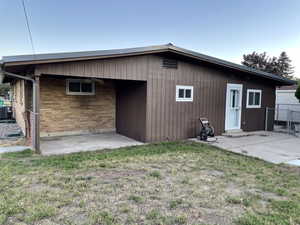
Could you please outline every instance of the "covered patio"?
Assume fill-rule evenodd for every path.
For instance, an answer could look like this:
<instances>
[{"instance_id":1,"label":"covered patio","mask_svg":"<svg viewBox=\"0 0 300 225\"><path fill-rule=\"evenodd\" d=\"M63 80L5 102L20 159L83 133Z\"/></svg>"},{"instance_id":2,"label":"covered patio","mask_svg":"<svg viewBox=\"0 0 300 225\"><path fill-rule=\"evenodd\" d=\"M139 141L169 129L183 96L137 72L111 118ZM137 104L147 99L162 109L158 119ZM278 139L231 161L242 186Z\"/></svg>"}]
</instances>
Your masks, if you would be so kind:
<instances>
[{"instance_id":1,"label":"covered patio","mask_svg":"<svg viewBox=\"0 0 300 225\"><path fill-rule=\"evenodd\" d=\"M127 73L131 71L117 70L121 73L116 76L115 71L98 71L100 65L106 67L107 61L99 61L98 70L94 71L96 64L76 63L76 66L60 67L61 64L48 64L48 66L35 67L25 72L23 67L21 68L13 66L4 72L7 82L12 82L15 87L21 87L18 91L20 98L14 107L18 113L16 113L16 120L18 124L22 124L23 132L29 143L36 152L47 155L54 154L68 153L82 151L91 151L108 148L115 148L132 145L139 143L146 142L146 114L147 92L147 82L145 77L137 76L134 73L131 77ZM125 60L121 65L126 65L133 62ZM18 74L20 73L28 73L32 76L24 76ZM132 71L137 72L134 63ZM59 70L53 68L60 68Z\"/></svg>"},{"instance_id":2,"label":"covered patio","mask_svg":"<svg viewBox=\"0 0 300 225\"><path fill-rule=\"evenodd\" d=\"M140 145L145 144L135 140L113 132L96 134L74 135L70 136L51 137L47 137L41 138L41 147L43 155L53 155L66 154L78 152L92 151L117 148L124 147Z\"/></svg>"}]
</instances>

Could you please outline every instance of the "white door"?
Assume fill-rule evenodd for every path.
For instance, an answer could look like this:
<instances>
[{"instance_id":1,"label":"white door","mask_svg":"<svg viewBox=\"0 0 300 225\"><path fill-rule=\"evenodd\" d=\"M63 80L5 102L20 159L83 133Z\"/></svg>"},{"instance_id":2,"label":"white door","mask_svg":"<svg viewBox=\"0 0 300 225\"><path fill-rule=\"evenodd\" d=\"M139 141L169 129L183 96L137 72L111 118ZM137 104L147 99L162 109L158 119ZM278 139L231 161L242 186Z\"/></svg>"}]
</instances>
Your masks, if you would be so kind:
<instances>
[{"instance_id":1,"label":"white door","mask_svg":"<svg viewBox=\"0 0 300 225\"><path fill-rule=\"evenodd\" d=\"M242 100L242 88L243 88L242 84L227 84L226 104L226 111L225 126L225 130L231 130L240 129L241 127L241 120Z\"/></svg>"}]
</instances>

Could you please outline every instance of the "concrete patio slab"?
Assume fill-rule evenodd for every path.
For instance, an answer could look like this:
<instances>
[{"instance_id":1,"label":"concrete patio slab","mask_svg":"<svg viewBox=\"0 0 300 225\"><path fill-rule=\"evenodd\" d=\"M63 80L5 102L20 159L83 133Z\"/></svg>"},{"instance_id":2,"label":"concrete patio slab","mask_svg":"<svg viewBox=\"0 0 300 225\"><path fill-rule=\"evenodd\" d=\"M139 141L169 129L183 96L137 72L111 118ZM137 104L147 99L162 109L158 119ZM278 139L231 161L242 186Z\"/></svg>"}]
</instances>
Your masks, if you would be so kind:
<instances>
[{"instance_id":1,"label":"concrete patio slab","mask_svg":"<svg viewBox=\"0 0 300 225\"><path fill-rule=\"evenodd\" d=\"M111 133L92 134L57 137L52 137L42 138L41 143L41 150L43 155L55 155L72 153L79 152L100 150L107 149L111 149L130 146L140 145L145 144L121 135L116 133L111 132Z\"/></svg>"},{"instance_id":2,"label":"concrete patio slab","mask_svg":"<svg viewBox=\"0 0 300 225\"><path fill-rule=\"evenodd\" d=\"M273 132L257 132L253 135L246 136L240 137L232 137L218 136L217 141L209 144L231 151L237 153L259 158L269 162L278 164L281 163L285 163L289 161L295 160L300 158L300 138L290 135L281 133Z\"/></svg>"},{"instance_id":3,"label":"concrete patio slab","mask_svg":"<svg viewBox=\"0 0 300 225\"><path fill-rule=\"evenodd\" d=\"M3 153L14 152L18 152L23 151L31 148L28 146L3 146L5 147L0 147L0 154Z\"/></svg>"}]
</instances>

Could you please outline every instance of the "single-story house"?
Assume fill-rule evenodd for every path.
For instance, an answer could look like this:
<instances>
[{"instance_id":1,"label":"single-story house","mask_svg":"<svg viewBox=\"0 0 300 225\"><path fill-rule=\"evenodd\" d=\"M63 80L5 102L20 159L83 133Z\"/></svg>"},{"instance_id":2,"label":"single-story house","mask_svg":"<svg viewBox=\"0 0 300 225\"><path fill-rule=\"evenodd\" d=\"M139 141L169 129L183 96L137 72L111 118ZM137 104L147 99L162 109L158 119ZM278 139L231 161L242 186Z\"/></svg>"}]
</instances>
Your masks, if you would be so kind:
<instances>
[{"instance_id":1,"label":"single-story house","mask_svg":"<svg viewBox=\"0 0 300 225\"><path fill-rule=\"evenodd\" d=\"M175 46L171 44L155 46L110 50L48 54L43 54L12 56L2 57L2 74L4 74L4 82L10 82L14 88L14 114L17 121L26 135L32 137L33 145L38 150L40 137L80 134L113 131L143 142L152 142L183 139L197 136L199 129L199 117L207 117L215 128L215 134L221 134L226 131L237 130L252 131L265 129L265 107L275 108L275 92L276 86L291 85L295 82L273 74L263 72Z\"/></svg>"}]
</instances>

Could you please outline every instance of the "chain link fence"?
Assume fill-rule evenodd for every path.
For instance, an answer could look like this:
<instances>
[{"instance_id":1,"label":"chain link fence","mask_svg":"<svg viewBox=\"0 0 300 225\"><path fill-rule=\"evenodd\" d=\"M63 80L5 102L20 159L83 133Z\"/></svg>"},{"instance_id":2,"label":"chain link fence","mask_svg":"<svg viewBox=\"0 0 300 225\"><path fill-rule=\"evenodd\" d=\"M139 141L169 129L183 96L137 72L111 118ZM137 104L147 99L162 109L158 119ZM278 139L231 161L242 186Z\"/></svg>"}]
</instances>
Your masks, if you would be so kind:
<instances>
[{"instance_id":1,"label":"chain link fence","mask_svg":"<svg viewBox=\"0 0 300 225\"><path fill-rule=\"evenodd\" d=\"M300 137L300 106L298 112L297 108L287 104L285 105L276 105L276 108L266 108L266 120L265 129L268 130L273 130L276 132L281 132L286 133Z\"/></svg>"}]
</instances>

